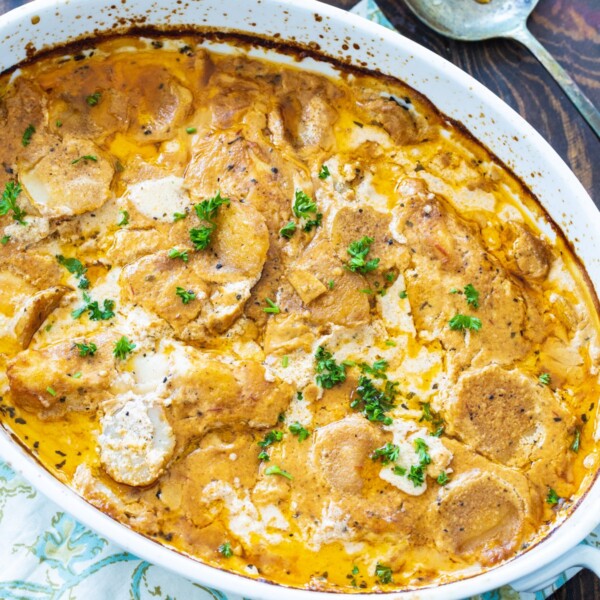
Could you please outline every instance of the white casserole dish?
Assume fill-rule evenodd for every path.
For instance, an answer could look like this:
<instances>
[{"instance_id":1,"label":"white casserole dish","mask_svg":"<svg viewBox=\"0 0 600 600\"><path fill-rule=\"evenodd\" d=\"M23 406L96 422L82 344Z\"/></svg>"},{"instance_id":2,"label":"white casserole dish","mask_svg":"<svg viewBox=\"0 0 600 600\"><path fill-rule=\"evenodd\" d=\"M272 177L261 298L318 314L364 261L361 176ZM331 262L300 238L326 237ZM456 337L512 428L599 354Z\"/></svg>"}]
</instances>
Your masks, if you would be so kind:
<instances>
[{"instance_id":1,"label":"white casserole dish","mask_svg":"<svg viewBox=\"0 0 600 600\"><path fill-rule=\"evenodd\" d=\"M183 28L194 26L238 31L308 46L313 50L400 78L426 96L446 114L461 122L516 173L540 199L543 205L571 242L586 268L596 293L600 293L600 214L578 180L547 143L509 107L476 81L443 59L395 33L343 11L308 0L198 0L175 4L167 0L122 0L118 4L111 0L36 0L0 18L0 72L18 63L37 50L82 38L133 26ZM206 566L166 548L132 531L98 511L50 475L0 427L0 455L44 493L76 518L132 553L196 581L251 598L274 600L321 600L325 598L339 598L340 594L295 590L249 579ZM515 588L525 591L540 589L558 573L572 566L589 566L600 576L600 551L578 544L600 521L600 481L596 481L571 516L546 539L515 559L488 572L438 587L382 595L401 600L460 599L512 582ZM351 595L356 599L373 599L373 595ZM547 233L551 240L557 234L549 227Z\"/></svg>"}]
</instances>

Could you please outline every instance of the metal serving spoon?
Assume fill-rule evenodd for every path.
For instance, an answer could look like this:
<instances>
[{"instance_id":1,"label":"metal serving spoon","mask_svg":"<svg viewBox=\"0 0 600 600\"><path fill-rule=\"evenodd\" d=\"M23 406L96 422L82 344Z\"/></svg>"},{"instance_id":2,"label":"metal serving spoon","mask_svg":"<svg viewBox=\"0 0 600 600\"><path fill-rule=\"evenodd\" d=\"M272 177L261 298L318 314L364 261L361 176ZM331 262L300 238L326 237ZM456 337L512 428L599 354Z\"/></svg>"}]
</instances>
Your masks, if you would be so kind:
<instances>
[{"instance_id":1,"label":"metal serving spoon","mask_svg":"<svg viewBox=\"0 0 600 600\"><path fill-rule=\"evenodd\" d=\"M442 35L462 41L476 41L499 37L510 38L518 41L527 47L555 79L596 134L600 138L600 114L574 81L552 56L528 30L526 24L527 19L537 4L539 0L491 0L485 3L481 3L474 0L405 0L406 4L421 21Z\"/></svg>"}]
</instances>

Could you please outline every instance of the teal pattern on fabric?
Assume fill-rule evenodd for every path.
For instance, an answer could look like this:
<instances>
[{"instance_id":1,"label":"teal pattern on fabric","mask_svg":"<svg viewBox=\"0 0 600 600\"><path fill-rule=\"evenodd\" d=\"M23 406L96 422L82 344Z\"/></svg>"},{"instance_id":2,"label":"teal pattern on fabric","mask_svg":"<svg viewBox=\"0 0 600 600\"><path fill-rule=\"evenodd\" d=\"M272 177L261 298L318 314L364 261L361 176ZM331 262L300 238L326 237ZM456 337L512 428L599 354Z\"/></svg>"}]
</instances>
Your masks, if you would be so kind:
<instances>
[{"instance_id":1,"label":"teal pattern on fabric","mask_svg":"<svg viewBox=\"0 0 600 600\"><path fill-rule=\"evenodd\" d=\"M0 459L0 600L251 600L232 593L225 593L194 583L142 560L120 549L61 511L12 470L8 464ZM519 594L507 586L475 597L470 600L544 600L579 570L574 569L564 574L549 588L535 594ZM351 11L390 29L395 29L373 0L362 0ZM600 528L588 536L586 543L600 547Z\"/></svg>"}]
</instances>

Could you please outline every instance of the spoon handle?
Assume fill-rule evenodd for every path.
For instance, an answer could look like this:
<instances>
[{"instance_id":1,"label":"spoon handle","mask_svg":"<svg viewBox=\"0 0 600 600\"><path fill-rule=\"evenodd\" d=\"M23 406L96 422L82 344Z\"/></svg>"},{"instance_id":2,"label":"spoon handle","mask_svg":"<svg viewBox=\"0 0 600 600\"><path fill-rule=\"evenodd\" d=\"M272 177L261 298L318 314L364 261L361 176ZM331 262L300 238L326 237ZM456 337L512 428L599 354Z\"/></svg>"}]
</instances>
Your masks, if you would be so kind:
<instances>
[{"instance_id":1,"label":"spoon handle","mask_svg":"<svg viewBox=\"0 0 600 600\"><path fill-rule=\"evenodd\" d=\"M570 99L580 113L588 123L597 136L600 137L600 113L571 77L560 65L538 40L533 36L525 26L510 33L510 37L518 41L527 47L547 70Z\"/></svg>"}]
</instances>

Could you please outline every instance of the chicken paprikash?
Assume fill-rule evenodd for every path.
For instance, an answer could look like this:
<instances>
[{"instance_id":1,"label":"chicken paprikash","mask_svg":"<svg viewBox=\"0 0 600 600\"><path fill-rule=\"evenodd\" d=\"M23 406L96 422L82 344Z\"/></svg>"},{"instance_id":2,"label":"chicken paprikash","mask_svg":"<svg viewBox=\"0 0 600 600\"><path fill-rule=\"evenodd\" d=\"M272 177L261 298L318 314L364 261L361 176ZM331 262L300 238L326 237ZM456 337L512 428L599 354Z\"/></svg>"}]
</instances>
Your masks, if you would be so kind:
<instances>
[{"instance_id":1,"label":"chicken paprikash","mask_svg":"<svg viewBox=\"0 0 600 600\"><path fill-rule=\"evenodd\" d=\"M248 55L249 46L232 40L230 53L201 37L124 37L56 51L0 77L0 186L0 410L2 423L55 475L99 509L149 537L222 569L291 586L352 592L403 589L453 580L491 567L527 549L564 518L593 481L598 464L595 427L600 357L597 307L581 266L536 201L504 166L425 99L398 81L322 62L322 74Z\"/></svg>"}]
</instances>

